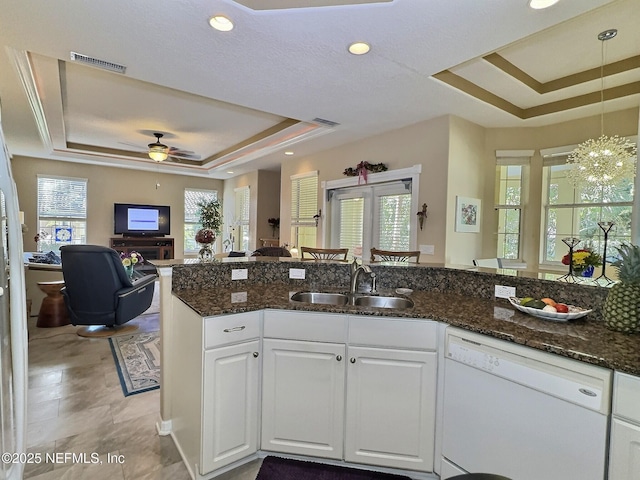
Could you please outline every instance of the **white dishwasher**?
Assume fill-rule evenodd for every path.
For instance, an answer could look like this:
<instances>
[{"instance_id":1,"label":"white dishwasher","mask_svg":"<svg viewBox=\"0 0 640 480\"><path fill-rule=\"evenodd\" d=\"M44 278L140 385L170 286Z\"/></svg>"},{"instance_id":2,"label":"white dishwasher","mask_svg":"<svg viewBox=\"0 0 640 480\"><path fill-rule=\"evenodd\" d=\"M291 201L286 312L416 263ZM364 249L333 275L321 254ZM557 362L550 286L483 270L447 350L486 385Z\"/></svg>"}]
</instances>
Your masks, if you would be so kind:
<instances>
[{"instance_id":1,"label":"white dishwasher","mask_svg":"<svg viewBox=\"0 0 640 480\"><path fill-rule=\"evenodd\" d=\"M441 479L445 479L457 473L477 472L499 474L514 480L603 480L605 475L612 375L610 370L486 336L448 327L446 332Z\"/></svg>"}]
</instances>

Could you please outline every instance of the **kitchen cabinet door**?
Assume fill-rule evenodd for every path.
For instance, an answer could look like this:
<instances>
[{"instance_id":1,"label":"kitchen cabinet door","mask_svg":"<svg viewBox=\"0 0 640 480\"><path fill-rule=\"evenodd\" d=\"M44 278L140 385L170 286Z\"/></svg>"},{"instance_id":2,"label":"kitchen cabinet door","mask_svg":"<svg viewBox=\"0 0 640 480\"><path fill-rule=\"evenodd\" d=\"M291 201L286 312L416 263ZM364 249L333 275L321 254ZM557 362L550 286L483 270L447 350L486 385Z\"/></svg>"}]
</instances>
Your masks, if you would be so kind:
<instances>
[{"instance_id":1,"label":"kitchen cabinet door","mask_svg":"<svg viewBox=\"0 0 640 480\"><path fill-rule=\"evenodd\" d=\"M437 360L435 352L412 351L361 347L348 347L345 460L358 463L422 471L433 471L436 389L436 370Z\"/></svg>"},{"instance_id":2,"label":"kitchen cabinet door","mask_svg":"<svg viewBox=\"0 0 640 480\"><path fill-rule=\"evenodd\" d=\"M260 349L259 340L204 351L203 398L201 453L201 471L202 475L246 457L258 451L258 441Z\"/></svg>"},{"instance_id":3,"label":"kitchen cabinet door","mask_svg":"<svg viewBox=\"0 0 640 480\"><path fill-rule=\"evenodd\" d=\"M262 437L261 448L265 450L336 459L341 459L343 450L344 389L345 368L344 364L345 344L337 344L288 340L264 339L262 418Z\"/></svg>"},{"instance_id":4,"label":"kitchen cabinet door","mask_svg":"<svg viewBox=\"0 0 640 480\"><path fill-rule=\"evenodd\" d=\"M610 452L609 480L640 480L640 425L633 424L614 417L612 421L611 429Z\"/></svg>"}]
</instances>

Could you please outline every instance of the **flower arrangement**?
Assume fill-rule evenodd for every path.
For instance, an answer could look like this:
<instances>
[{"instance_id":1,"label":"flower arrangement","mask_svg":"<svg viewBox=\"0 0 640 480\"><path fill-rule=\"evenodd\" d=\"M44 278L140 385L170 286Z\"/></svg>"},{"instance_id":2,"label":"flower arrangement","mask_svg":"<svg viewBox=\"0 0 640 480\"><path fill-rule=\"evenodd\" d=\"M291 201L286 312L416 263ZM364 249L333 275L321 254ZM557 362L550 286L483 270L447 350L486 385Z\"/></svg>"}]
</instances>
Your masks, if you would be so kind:
<instances>
[{"instance_id":1,"label":"flower arrangement","mask_svg":"<svg viewBox=\"0 0 640 480\"><path fill-rule=\"evenodd\" d=\"M388 170L387 166L384 163L372 164L366 161L362 161L354 168L350 167L344 170L344 175L349 176L358 176L363 179L366 184L368 173L376 173L383 172Z\"/></svg>"},{"instance_id":2,"label":"flower arrangement","mask_svg":"<svg viewBox=\"0 0 640 480\"><path fill-rule=\"evenodd\" d=\"M139 263L144 263L143 257L139 252L132 251L128 253L120 252L120 258L124 267L128 267L133 266Z\"/></svg>"},{"instance_id":3,"label":"flower arrangement","mask_svg":"<svg viewBox=\"0 0 640 480\"><path fill-rule=\"evenodd\" d=\"M597 267L602 265L602 256L594 251L590 248L586 248L573 251L572 262L573 271L579 274L583 273L588 267ZM561 261L565 265L569 265L569 254L566 254Z\"/></svg>"}]
</instances>

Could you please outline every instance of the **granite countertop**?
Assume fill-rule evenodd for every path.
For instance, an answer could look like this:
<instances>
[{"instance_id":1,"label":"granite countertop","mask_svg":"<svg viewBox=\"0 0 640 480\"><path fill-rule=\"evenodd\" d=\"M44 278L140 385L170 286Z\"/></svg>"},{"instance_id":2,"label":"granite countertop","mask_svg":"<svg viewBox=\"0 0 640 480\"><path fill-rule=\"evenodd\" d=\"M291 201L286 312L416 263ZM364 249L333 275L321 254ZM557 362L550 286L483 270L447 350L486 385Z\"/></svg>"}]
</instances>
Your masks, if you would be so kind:
<instances>
[{"instance_id":1,"label":"granite countertop","mask_svg":"<svg viewBox=\"0 0 640 480\"><path fill-rule=\"evenodd\" d=\"M269 308L379 316L429 319L567 357L627 373L640 376L640 334L628 335L612 331L606 328L602 322L585 317L567 322L560 322L538 319L516 310L505 300L489 300L454 294L425 291L414 291L409 297L416 303L412 309L398 310L353 306L314 305L289 301L291 293L305 289L286 284L276 284L254 285L241 290L230 288L219 288L173 291L179 298L203 317L244 312ZM380 295L393 295L392 291L381 290ZM316 291L332 291L328 289L312 288Z\"/></svg>"}]
</instances>

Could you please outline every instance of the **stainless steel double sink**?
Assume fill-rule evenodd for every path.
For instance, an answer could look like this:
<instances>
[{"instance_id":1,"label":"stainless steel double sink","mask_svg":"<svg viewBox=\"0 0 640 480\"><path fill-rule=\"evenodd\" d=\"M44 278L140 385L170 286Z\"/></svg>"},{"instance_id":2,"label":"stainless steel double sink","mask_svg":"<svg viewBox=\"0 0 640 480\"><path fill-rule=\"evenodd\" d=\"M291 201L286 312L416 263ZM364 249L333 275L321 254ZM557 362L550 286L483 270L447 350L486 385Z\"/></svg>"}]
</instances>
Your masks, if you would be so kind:
<instances>
[{"instance_id":1,"label":"stainless steel double sink","mask_svg":"<svg viewBox=\"0 0 640 480\"><path fill-rule=\"evenodd\" d=\"M334 293L302 291L296 293L291 296L291 300L295 302L314 304L331 305L337 306L350 305L366 307L384 308L391 309L404 309L413 307L414 303L411 299L403 297L359 294Z\"/></svg>"}]
</instances>

